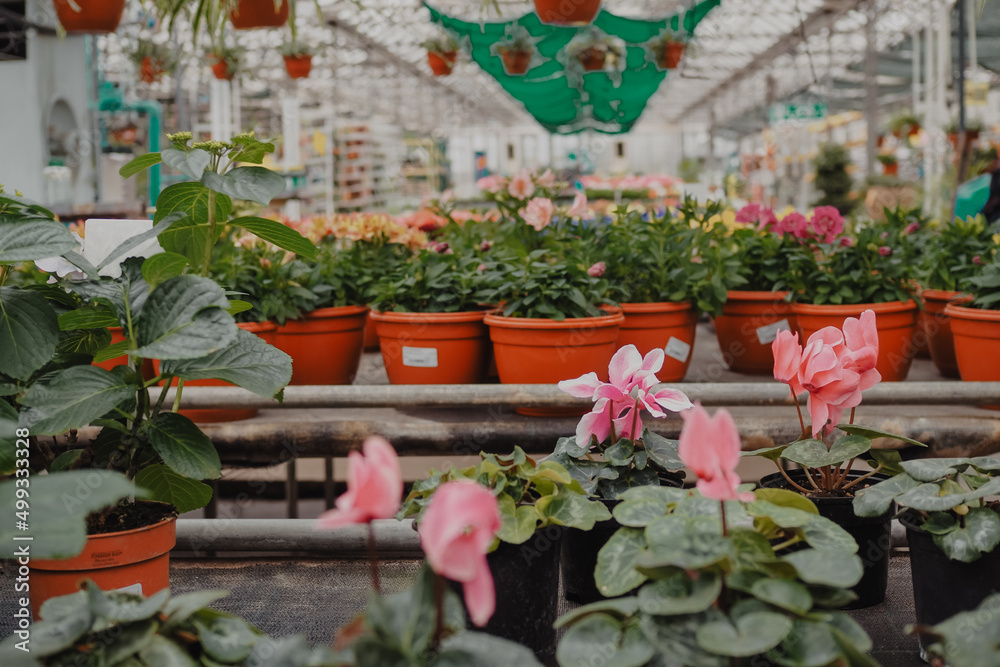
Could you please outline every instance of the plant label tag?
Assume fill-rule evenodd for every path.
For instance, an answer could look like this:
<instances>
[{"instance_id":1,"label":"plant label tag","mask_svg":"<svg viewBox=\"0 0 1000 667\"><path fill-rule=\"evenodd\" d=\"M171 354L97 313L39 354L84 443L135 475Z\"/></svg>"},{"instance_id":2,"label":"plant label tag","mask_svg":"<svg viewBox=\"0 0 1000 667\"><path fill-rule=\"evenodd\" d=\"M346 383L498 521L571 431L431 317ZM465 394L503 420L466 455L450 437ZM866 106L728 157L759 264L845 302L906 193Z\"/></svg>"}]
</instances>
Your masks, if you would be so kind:
<instances>
[{"instance_id":1,"label":"plant label tag","mask_svg":"<svg viewBox=\"0 0 1000 667\"><path fill-rule=\"evenodd\" d=\"M761 345L767 345L771 343L776 339L777 335L780 331L791 331L788 319L782 319L771 324L760 327L756 329L757 338Z\"/></svg>"},{"instance_id":2,"label":"plant label tag","mask_svg":"<svg viewBox=\"0 0 1000 667\"><path fill-rule=\"evenodd\" d=\"M137 582L137 583L117 589L115 589L115 592L119 592L138 595L143 595L143 591L141 582Z\"/></svg>"},{"instance_id":3,"label":"plant label tag","mask_svg":"<svg viewBox=\"0 0 1000 667\"><path fill-rule=\"evenodd\" d=\"M404 366L410 367L433 368L438 367L438 352L436 348L423 348L402 346L402 362Z\"/></svg>"},{"instance_id":4,"label":"plant label tag","mask_svg":"<svg viewBox=\"0 0 1000 667\"><path fill-rule=\"evenodd\" d=\"M666 355L682 363L686 362L690 353L691 345L675 337L671 337L668 342L664 350Z\"/></svg>"}]
</instances>

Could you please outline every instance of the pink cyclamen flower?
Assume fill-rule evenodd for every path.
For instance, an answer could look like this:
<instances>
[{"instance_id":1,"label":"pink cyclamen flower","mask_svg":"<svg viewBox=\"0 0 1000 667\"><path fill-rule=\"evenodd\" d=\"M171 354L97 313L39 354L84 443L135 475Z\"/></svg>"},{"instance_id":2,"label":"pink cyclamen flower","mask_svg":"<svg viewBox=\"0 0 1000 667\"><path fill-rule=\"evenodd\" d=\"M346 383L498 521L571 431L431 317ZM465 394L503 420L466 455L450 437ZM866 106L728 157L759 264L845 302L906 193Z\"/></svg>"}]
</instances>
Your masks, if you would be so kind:
<instances>
[{"instance_id":1,"label":"pink cyclamen flower","mask_svg":"<svg viewBox=\"0 0 1000 667\"><path fill-rule=\"evenodd\" d=\"M816 238L824 243L831 243L843 232L844 226L844 219L838 210L832 206L819 206L814 209L810 222L811 229Z\"/></svg>"},{"instance_id":2,"label":"pink cyclamen flower","mask_svg":"<svg viewBox=\"0 0 1000 667\"><path fill-rule=\"evenodd\" d=\"M773 370L774 378L780 382L788 384L795 395L801 394L804 390L798 379L798 374L801 363L801 357L802 349L799 343L799 337L797 332L785 330L778 332L777 336L772 343L772 352L775 360Z\"/></svg>"},{"instance_id":3,"label":"pink cyclamen flower","mask_svg":"<svg viewBox=\"0 0 1000 667\"><path fill-rule=\"evenodd\" d=\"M587 217L590 214L587 206L587 197L582 191L576 193L572 206L566 212L567 217L579 219Z\"/></svg>"},{"instance_id":4,"label":"pink cyclamen flower","mask_svg":"<svg viewBox=\"0 0 1000 667\"><path fill-rule=\"evenodd\" d=\"M730 500L751 501L755 498L751 492L738 493L737 488L741 481L735 471L740 459L741 445L740 437L730 413L724 409L718 409L712 418L700 404L695 404L692 409L682 414L684 425L679 440L679 455L682 460L698 477L696 487L704 497L722 501Z\"/></svg>"},{"instance_id":5,"label":"pink cyclamen flower","mask_svg":"<svg viewBox=\"0 0 1000 667\"><path fill-rule=\"evenodd\" d=\"M844 356L844 363L845 367L860 373L859 390L864 391L881 382L881 376L876 367L879 350L879 340L875 312L869 309L861 314L860 318L846 318L843 327L844 340L848 351Z\"/></svg>"},{"instance_id":6,"label":"pink cyclamen flower","mask_svg":"<svg viewBox=\"0 0 1000 667\"><path fill-rule=\"evenodd\" d=\"M606 264L603 262L597 262L588 268L588 274L593 277L599 277L603 275L606 269Z\"/></svg>"},{"instance_id":7,"label":"pink cyclamen flower","mask_svg":"<svg viewBox=\"0 0 1000 667\"><path fill-rule=\"evenodd\" d=\"M536 197L529 201L523 215L525 222L536 230L540 231L550 224L555 208L551 200L546 198Z\"/></svg>"},{"instance_id":8,"label":"pink cyclamen flower","mask_svg":"<svg viewBox=\"0 0 1000 667\"><path fill-rule=\"evenodd\" d=\"M430 566L437 574L462 583L467 610L474 624L481 627L487 623L495 609L495 592L493 578L487 562L487 554L496 534L501 526L501 516L496 498L491 491L471 481L459 480L445 483L435 491L419 524L420 541Z\"/></svg>"},{"instance_id":9,"label":"pink cyclamen flower","mask_svg":"<svg viewBox=\"0 0 1000 667\"><path fill-rule=\"evenodd\" d=\"M535 186L532 180L531 175L527 169L523 169L511 178L508 187L509 194L514 198L520 200L525 200L530 198L535 192Z\"/></svg>"},{"instance_id":10,"label":"pink cyclamen flower","mask_svg":"<svg viewBox=\"0 0 1000 667\"><path fill-rule=\"evenodd\" d=\"M879 254L884 257L887 256L891 256L894 252L892 248L888 246L881 246L878 250Z\"/></svg>"},{"instance_id":11,"label":"pink cyclamen flower","mask_svg":"<svg viewBox=\"0 0 1000 667\"><path fill-rule=\"evenodd\" d=\"M393 518L399 509L403 491L403 482L397 455L392 446L383 437L373 436L365 440L362 453L353 450L348 456L348 470L347 491L336 499L336 508L319 515L316 525L316 529L329 529L351 524L367 523L373 520Z\"/></svg>"}]
</instances>

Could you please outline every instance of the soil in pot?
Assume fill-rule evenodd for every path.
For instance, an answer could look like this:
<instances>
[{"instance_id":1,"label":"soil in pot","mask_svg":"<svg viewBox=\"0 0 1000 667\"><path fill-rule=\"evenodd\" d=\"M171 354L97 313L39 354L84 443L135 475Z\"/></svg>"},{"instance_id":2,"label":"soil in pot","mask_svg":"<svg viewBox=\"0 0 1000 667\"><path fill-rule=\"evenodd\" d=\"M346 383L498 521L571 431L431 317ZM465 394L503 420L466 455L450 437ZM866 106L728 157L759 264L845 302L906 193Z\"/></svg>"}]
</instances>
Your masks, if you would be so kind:
<instances>
[{"instance_id":1,"label":"soil in pot","mask_svg":"<svg viewBox=\"0 0 1000 667\"><path fill-rule=\"evenodd\" d=\"M364 340L364 330L368 306L345 306L319 309L307 314L302 320L290 320L276 330L274 345L291 356L293 361L292 385L329 385L352 384L360 364Z\"/></svg>"},{"instance_id":2,"label":"soil in pot","mask_svg":"<svg viewBox=\"0 0 1000 667\"><path fill-rule=\"evenodd\" d=\"M485 311L448 313L372 313L371 317L377 328L384 364L391 384L473 384L485 382L492 348L489 337L489 330L483 322Z\"/></svg>"},{"instance_id":3,"label":"soil in pot","mask_svg":"<svg viewBox=\"0 0 1000 667\"><path fill-rule=\"evenodd\" d=\"M895 506L879 517L856 517L853 510L853 495L840 497L810 497L822 516L836 523L850 534L859 545L857 555L861 558L863 566L863 577L852 590L859 598L843 608L847 609L857 609L869 607L881 603L885 598L888 580L889 558L891 550L891 520L895 512ZM793 490L781 473L773 473L762 478L759 485L764 488L781 488ZM788 471L791 479L804 487L808 487L805 473L800 470ZM880 474L870 477L870 481L861 482L855 489L868 486L889 477ZM859 471L853 471L848 474L848 480L855 480L866 473Z\"/></svg>"},{"instance_id":4,"label":"soil in pot","mask_svg":"<svg viewBox=\"0 0 1000 667\"><path fill-rule=\"evenodd\" d=\"M53 4L59 23L67 33L92 34L101 34L114 32L119 25L125 6L125 0L53 0Z\"/></svg>"},{"instance_id":5,"label":"soil in pot","mask_svg":"<svg viewBox=\"0 0 1000 667\"><path fill-rule=\"evenodd\" d=\"M88 538L83 551L73 558L58 560L31 559L31 608L36 620L43 603L50 598L69 594L78 590L86 580L91 579L103 590L124 590L148 596L169 586L169 553L175 543L175 524L177 515L172 506L150 501L138 501L131 507L117 509L107 515L92 515L88 519ZM101 530L115 532L95 532Z\"/></svg>"},{"instance_id":6,"label":"soil in pot","mask_svg":"<svg viewBox=\"0 0 1000 667\"><path fill-rule=\"evenodd\" d=\"M247 29L275 27L283 26L288 20L290 8L288 2L284 0L276 10L274 0L238 0L237 4L230 13L230 19L234 28L242 30Z\"/></svg>"},{"instance_id":7,"label":"soil in pot","mask_svg":"<svg viewBox=\"0 0 1000 667\"><path fill-rule=\"evenodd\" d=\"M934 543L931 535L919 527L919 522L907 512L899 518L907 530L916 620L918 625L935 625L960 612L974 610L987 596L1000 591L1000 549L995 549L974 562L966 563L949 559ZM923 635L919 635L922 655L930 643Z\"/></svg>"},{"instance_id":8,"label":"soil in pot","mask_svg":"<svg viewBox=\"0 0 1000 667\"><path fill-rule=\"evenodd\" d=\"M535 0L535 10L541 22L546 24L576 26L589 24L593 21L600 9L600 0L574 0L568 3L563 0Z\"/></svg>"},{"instance_id":9,"label":"soil in pot","mask_svg":"<svg viewBox=\"0 0 1000 667\"><path fill-rule=\"evenodd\" d=\"M921 325L927 340L931 359L940 374L945 377L960 378L950 318L944 313L946 305L960 296L961 292L927 289L922 291L925 309L920 315Z\"/></svg>"},{"instance_id":10,"label":"soil in pot","mask_svg":"<svg viewBox=\"0 0 1000 667\"><path fill-rule=\"evenodd\" d=\"M625 318L620 328L616 344L616 349L632 343L643 356L655 348L661 348L666 352L662 369L657 375L661 382L680 382L686 374L691 361L697 326L698 316L689 302L662 302L658 303L621 303Z\"/></svg>"},{"instance_id":11,"label":"soil in pot","mask_svg":"<svg viewBox=\"0 0 1000 667\"><path fill-rule=\"evenodd\" d=\"M721 314L715 318L716 336L724 361L731 370L742 373L758 375L769 375L773 373L774 360L771 345L780 330L796 330L796 323L791 304L783 301L788 292L742 291L729 291Z\"/></svg>"},{"instance_id":12,"label":"soil in pot","mask_svg":"<svg viewBox=\"0 0 1000 667\"><path fill-rule=\"evenodd\" d=\"M800 336L800 342L804 343L813 333L826 326L833 326L839 329L847 317L858 318L866 309L875 311L879 340L879 350L876 368L884 381L902 381L906 379L915 353L913 340L917 325L917 307L914 301L847 305L817 305L797 303L793 307Z\"/></svg>"}]
</instances>

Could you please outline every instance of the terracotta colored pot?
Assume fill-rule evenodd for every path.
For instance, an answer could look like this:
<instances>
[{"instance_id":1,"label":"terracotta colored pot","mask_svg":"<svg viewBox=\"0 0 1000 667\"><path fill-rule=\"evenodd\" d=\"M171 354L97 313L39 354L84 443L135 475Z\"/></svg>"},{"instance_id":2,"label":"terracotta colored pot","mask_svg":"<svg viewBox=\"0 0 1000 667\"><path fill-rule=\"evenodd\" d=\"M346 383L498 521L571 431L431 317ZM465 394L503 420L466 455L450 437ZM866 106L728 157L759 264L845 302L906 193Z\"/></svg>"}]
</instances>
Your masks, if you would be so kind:
<instances>
[{"instance_id":1,"label":"terracotta colored pot","mask_svg":"<svg viewBox=\"0 0 1000 667\"><path fill-rule=\"evenodd\" d=\"M620 328L616 344L616 350L628 344L634 344L643 356L655 348L663 348L666 353L663 368L657 375L662 382L677 382L683 380L690 364L695 339L698 316L689 302L661 302L657 303L622 303L625 319Z\"/></svg>"},{"instance_id":2,"label":"terracotta colored pot","mask_svg":"<svg viewBox=\"0 0 1000 667\"><path fill-rule=\"evenodd\" d=\"M450 75L457 59L457 51L451 51L446 53L428 52L427 55L428 63L432 71L435 76L446 76Z\"/></svg>"},{"instance_id":3,"label":"terracotta colored pot","mask_svg":"<svg viewBox=\"0 0 1000 667\"><path fill-rule=\"evenodd\" d=\"M312 55L299 55L295 56L287 55L284 58L285 66L290 78L295 79L307 78L311 72L312 60Z\"/></svg>"},{"instance_id":4,"label":"terracotta colored pot","mask_svg":"<svg viewBox=\"0 0 1000 667\"><path fill-rule=\"evenodd\" d=\"M371 319L371 311L369 311L366 317L366 320L364 332L364 351L374 351L379 349L380 343L375 322Z\"/></svg>"},{"instance_id":5,"label":"terracotta colored pot","mask_svg":"<svg viewBox=\"0 0 1000 667\"><path fill-rule=\"evenodd\" d=\"M729 291L721 315L715 318L716 335L724 361L731 370L742 373L761 375L772 375L774 362L771 345L778 332L784 329L796 331L796 323L791 304L783 301L788 292L746 291Z\"/></svg>"},{"instance_id":6,"label":"terracotta colored pot","mask_svg":"<svg viewBox=\"0 0 1000 667\"><path fill-rule=\"evenodd\" d=\"M605 52L597 48L590 48L578 54L578 59L585 71L599 71L604 69L605 63Z\"/></svg>"},{"instance_id":7,"label":"terracotta colored pot","mask_svg":"<svg viewBox=\"0 0 1000 667\"><path fill-rule=\"evenodd\" d=\"M123 589L149 596L169 586L169 552L175 546L176 517L169 517L153 525L126 531L88 536L84 550L73 558L58 560L31 559L30 599L33 616L37 619L42 605L48 599L76 592L87 579L93 580L100 589L107 591Z\"/></svg>"},{"instance_id":8,"label":"terracotta colored pot","mask_svg":"<svg viewBox=\"0 0 1000 667\"><path fill-rule=\"evenodd\" d=\"M585 25L592 22L600 9L600 0L534 0L535 10L542 23L557 25Z\"/></svg>"},{"instance_id":9,"label":"terracotta colored pot","mask_svg":"<svg viewBox=\"0 0 1000 667\"><path fill-rule=\"evenodd\" d=\"M526 73L530 66L532 55L531 51L520 51L506 50L501 52L504 68L508 75L522 75Z\"/></svg>"},{"instance_id":10,"label":"terracotta colored pot","mask_svg":"<svg viewBox=\"0 0 1000 667\"><path fill-rule=\"evenodd\" d=\"M962 292L926 289L922 293L925 307L925 311L920 313L920 320L922 329L927 341L932 361L940 374L946 377L956 378L960 377L951 327L951 320L944 312L947 304L961 296Z\"/></svg>"},{"instance_id":11,"label":"terracotta colored pot","mask_svg":"<svg viewBox=\"0 0 1000 667\"><path fill-rule=\"evenodd\" d=\"M948 303L944 309L944 315L950 318L950 325L954 343L954 349L960 376L963 381L1000 381L1000 310L987 310L960 305L971 300L967 297L956 303Z\"/></svg>"},{"instance_id":12,"label":"terracotta colored pot","mask_svg":"<svg viewBox=\"0 0 1000 667\"><path fill-rule=\"evenodd\" d=\"M876 367L884 381L902 381L907 377L915 351L913 340L917 325L917 307L914 301L847 305L827 305L795 304L793 308L802 342L821 328L828 326L841 328L846 317L860 317L861 313L869 309L875 311L879 340L879 351Z\"/></svg>"},{"instance_id":13,"label":"terracotta colored pot","mask_svg":"<svg viewBox=\"0 0 1000 667\"><path fill-rule=\"evenodd\" d=\"M489 328L500 381L506 384L554 384L562 380L575 378L594 371L603 381L607 381L609 363L617 348L616 343L620 326L626 317L618 310L608 308L609 315L597 317L571 318L560 321L547 319L506 317L495 313L486 314L484 321ZM574 408L516 408L518 413L539 416L579 415L585 412Z\"/></svg>"},{"instance_id":14,"label":"terracotta colored pot","mask_svg":"<svg viewBox=\"0 0 1000 667\"><path fill-rule=\"evenodd\" d=\"M887 176L898 176L898 163L883 163L883 174Z\"/></svg>"},{"instance_id":15,"label":"terracotta colored pot","mask_svg":"<svg viewBox=\"0 0 1000 667\"><path fill-rule=\"evenodd\" d=\"M215 77L220 80L232 80L235 76L235 71L230 71L227 62L222 58L213 54L208 55L210 60L216 60L210 66Z\"/></svg>"},{"instance_id":16,"label":"terracotta colored pot","mask_svg":"<svg viewBox=\"0 0 1000 667\"><path fill-rule=\"evenodd\" d=\"M686 43L677 41L670 41L665 43L661 54L660 63L661 68L668 69L676 69L682 58L686 48Z\"/></svg>"},{"instance_id":17,"label":"terracotta colored pot","mask_svg":"<svg viewBox=\"0 0 1000 667\"><path fill-rule=\"evenodd\" d=\"M145 56L140 63L140 77L143 82L148 83L153 83L159 80L163 73L160 63L151 56Z\"/></svg>"},{"instance_id":18,"label":"terracotta colored pot","mask_svg":"<svg viewBox=\"0 0 1000 667\"><path fill-rule=\"evenodd\" d=\"M121 355L121 356L99 363L95 362L92 364L104 369L110 371L117 365L128 365L128 355ZM121 327L108 327L111 334L111 344L117 344L126 340ZM146 380L153 378L156 374L152 360L145 359L143 365L143 375Z\"/></svg>"},{"instance_id":19,"label":"terracotta colored pot","mask_svg":"<svg viewBox=\"0 0 1000 667\"><path fill-rule=\"evenodd\" d=\"M79 12L69 0L53 0L53 4L59 23L67 33L94 34L112 33L116 30L120 22L125 4L125 0L74 0Z\"/></svg>"},{"instance_id":20,"label":"terracotta colored pot","mask_svg":"<svg viewBox=\"0 0 1000 667\"><path fill-rule=\"evenodd\" d=\"M485 380L490 358L491 347L488 328L483 322L485 311L446 313L418 313L372 312L371 316L377 327L385 367L391 384L470 384L481 383Z\"/></svg>"},{"instance_id":21,"label":"terracotta colored pot","mask_svg":"<svg viewBox=\"0 0 1000 667\"><path fill-rule=\"evenodd\" d=\"M301 320L291 320L277 329L274 346L289 354L293 360L292 385L340 385L352 383L359 367L364 341L364 328L368 306L345 306L319 309L308 314Z\"/></svg>"},{"instance_id":22,"label":"terracotta colored pot","mask_svg":"<svg viewBox=\"0 0 1000 667\"><path fill-rule=\"evenodd\" d=\"M274 0L239 0L236 7L230 13L230 20L235 29L247 29L271 27L281 27L287 22L289 15L289 6L287 0L283 0L277 10Z\"/></svg>"}]
</instances>

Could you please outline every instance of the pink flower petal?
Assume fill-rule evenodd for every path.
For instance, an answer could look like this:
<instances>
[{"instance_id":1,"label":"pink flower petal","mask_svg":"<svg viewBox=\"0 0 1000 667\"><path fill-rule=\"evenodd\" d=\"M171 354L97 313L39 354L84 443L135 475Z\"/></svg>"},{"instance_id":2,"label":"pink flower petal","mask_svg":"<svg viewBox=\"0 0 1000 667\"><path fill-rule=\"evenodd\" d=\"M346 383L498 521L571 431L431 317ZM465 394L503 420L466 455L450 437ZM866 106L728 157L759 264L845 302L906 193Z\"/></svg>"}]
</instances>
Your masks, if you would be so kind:
<instances>
[{"instance_id":1,"label":"pink flower petal","mask_svg":"<svg viewBox=\"0 0 1000 667\"><path fill-rule=\"evenodd\" d=\"M560 390L573 396L579 398L590 398L595 401L595 392L603 383L600 382L596 373L590 372L575 379L560 381L557 385Z\"/></svg>"},{"instance_id":2,"label":"pink flower petal","mask_svg":"<svg viewBox=\"0 0 1000 667\"><path fill-rule=\"evenodd\" d=\"M496 603L494 581L485 556L480 559L476 574L472 579L463 583L463 592L467 609L471 620L478 627L484 627L494 613Z\"/></svg>"}]
</instances>

